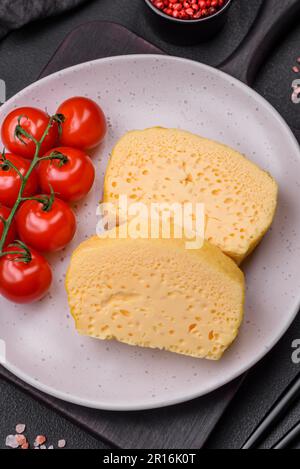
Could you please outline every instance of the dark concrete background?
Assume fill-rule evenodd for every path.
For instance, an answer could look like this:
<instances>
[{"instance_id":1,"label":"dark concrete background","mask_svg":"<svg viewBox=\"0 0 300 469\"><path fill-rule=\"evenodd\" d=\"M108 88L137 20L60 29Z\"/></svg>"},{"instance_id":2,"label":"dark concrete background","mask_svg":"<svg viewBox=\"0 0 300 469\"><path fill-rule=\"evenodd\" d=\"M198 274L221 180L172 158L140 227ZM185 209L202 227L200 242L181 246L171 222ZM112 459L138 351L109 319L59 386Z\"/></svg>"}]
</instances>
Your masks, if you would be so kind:
<instances>
[{"instance_id":1,"label":"dark concrete background","mask_svg":"<svg viewBox=\"0 0 300 469\"><path fill-rule=\"evenodd\" d=\"M153 33L145 17L142 0L92 0L82 7L54 18L34 23L10 34L0 44L0 78L6 80L8 98L35 80L67 33L81 23L98 19L119 22L171 54L186 57L216 66L221 62L236 48L247 32L263 0L235 0L231 11L228 25L218 37L209 43L187 48L174 47L163 42ZM291 344L294 339L300 338L300 319L297 319L282 341L255 369L251 371L234 401L230 406L209 440L207 448L239 448L283 389L299 371L299 366L294 365L291 360L292 349ZM29 437L33 438L38 434L47 434L50 443L56 444L58 439L66 438L69 448L103 448L108 446L98 441L51 410L43 406L8 383L0 380L0 448L4 448L5 436L14 432L15 423L26 423ZM299 107L290 102L291 84L295 76L291 69L300 53L300 28L297 24L284 37L261 71L254 87L275 106L293 127L300 127ZM268 448L289 428L298 420L300 406L295 406L263 445ZM300 448L300 440L294 444Z\"/></svg>"}]
</instances>

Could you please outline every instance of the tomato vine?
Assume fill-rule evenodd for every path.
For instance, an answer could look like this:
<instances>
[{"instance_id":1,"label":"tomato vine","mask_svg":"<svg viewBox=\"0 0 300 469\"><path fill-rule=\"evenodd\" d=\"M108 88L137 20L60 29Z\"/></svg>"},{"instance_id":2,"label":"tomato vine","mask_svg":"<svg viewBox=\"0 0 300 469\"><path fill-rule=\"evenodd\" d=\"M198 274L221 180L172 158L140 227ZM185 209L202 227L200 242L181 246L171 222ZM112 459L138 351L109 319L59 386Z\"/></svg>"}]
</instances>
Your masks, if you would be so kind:
<instances>
[{"instance_id":1,"label":"tomato vine","mask_svg":"<svg viewBox=\"0 0 300 469\"><path fill-rule=\"evenodd\" d=\"M0 219L3 225L3 230L0 242L0 258L7 255L16 255L18 256L17 260L30 263L31 257L30 249L25 244L18 240L14 243L10 245L11 248L16 247L21 247L23 251L20 256L20 251L6 250L4 248L9 230L18 209L21 203L27 200L39 200L44 206L44 210L50 210L54 200L54 194L52 190L50 196L46 195L38 198L34 197L23 197L27 182L33 171L36 168L40 161L49 160L59 160L62 164L66 164L66 156L54 150L49 156L44 157L40 155L41 147L52 126L56 124L58 125L59 133L61 133L62 125L64 121L64 116L61 114L55 114L49 118L49 122L40 140L37 140L22 127L21 120L23 116L19 116L18 123L15 130L15 138L26 144L24 137L32 141L35 145L35 153L30 166L25 176L17 169L13 163L6 158L5 151L3 151L0 165L0 169L11 168L16 171L20 178L21 184L18 196L9 216L6 220L2 216Z\"/></svg>"}]
</instances>

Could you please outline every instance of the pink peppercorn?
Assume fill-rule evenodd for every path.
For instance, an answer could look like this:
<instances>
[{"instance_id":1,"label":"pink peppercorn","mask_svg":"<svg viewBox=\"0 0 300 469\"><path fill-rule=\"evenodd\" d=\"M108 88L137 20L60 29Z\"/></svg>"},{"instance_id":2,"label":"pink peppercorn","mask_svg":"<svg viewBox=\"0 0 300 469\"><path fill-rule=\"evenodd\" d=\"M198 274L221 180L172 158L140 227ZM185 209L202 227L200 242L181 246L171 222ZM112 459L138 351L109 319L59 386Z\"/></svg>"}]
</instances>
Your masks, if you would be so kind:
<instances>
[{"instance_id":1,"label":"pink peppercorn","mask_svg":"<svg viewBox=\"0 0 300 469\"><path fill-rule=\"evenodd\" d=\"M186 20L193 20L202 18L207 17L213 15L223 8L227 2L227 0L151 0L152 4L158 9L162 11L166 14L175 18Z\"/></svg>"}]
</instances>

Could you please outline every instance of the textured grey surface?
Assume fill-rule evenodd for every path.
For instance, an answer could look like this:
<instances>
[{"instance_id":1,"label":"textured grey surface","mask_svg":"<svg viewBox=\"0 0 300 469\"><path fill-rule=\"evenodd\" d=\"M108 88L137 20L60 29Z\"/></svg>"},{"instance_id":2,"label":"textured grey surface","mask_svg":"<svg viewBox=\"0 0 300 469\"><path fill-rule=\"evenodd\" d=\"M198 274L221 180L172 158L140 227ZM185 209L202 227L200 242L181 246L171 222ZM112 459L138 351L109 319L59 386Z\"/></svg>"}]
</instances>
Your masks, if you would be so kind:
<instances>
[{"instance_id":1,"label":"textured grey surface","mask_svg":"<svg viewBox=\"0 0 300 469\"><path fill-rule=\"evenodd\" d=\"M292 69L293 65L298 65L297 60L300 56L300 46L299 42L300 32L300 23L298 22L291 30L287 32L268 61L264 66L261 71L256 82L256 87L258 91L266 97L283 116L292 127L300 129L300 106L292 103L291 98L291 87L293 80L300 78L300 74L295 74Z\"/></svg>"},{"instance_id":2,"label":"textured grey surface","mask_svg":"<svg viewBox=\"0 0 300 469\"><path fill-rule=\"evenodd\" d=\"M56 15L64 11L75 7L88 0L0 0L0 39L10 31L18 28L34 20L46 18L46 17Z\"/></svg>"},{"instance_id":3,"label":"textured grey surface","mask_svg":"<svg viewBox=\"0 0 300 469\"><path fill-rule=\"evenodd\" d=\"M67 448L100 449L107 448L107 445L87 434L68 421L59 417L53 411L42 405L13 386L4 381L0 381L0 448L5 448L5 439L8 434L15 434L15 427L17 423L26 423L26 436L32 444L36 436L41 434L47 436L48 443L57 446L58 439L66 439L67 443Z\"/></svg>"},{"instance_id":4,"label":"textured grey surface","mask_svg":"<svg viewBox=\"0 0 300 469\"><path fill-rule=\"evenodd\" d=\"M33 81L38 75L66 34L79 24L97 19L104 19L121 23L171 54L192 58L214 65L225 59L235 48L247 32L262 0L236 0L230 15L230 21L222 34L210 43L188 48L180 48L166 44L154 35L144 18L142 0L94 0L79 8L61 16L37 22L11 34L0 44L0 77L6 80L9 96ZM277 347L252 371L232 404L229 408L211 437L208 444L209 448L239 448L287 383L300 371L300 367L291 362L292 340L300 338L300 319L297 319L287 334ZM35 403L32 399L4 382L0 383L0 447L2 447L5 436L11 431L14 424L22 420L26 421L32 432L44 432L56 438L63 436L68 440L70 447L85 448L103 446L79 429L43 406ZM291 104L290 97L291 82L296 77L290 70L300 53L300 27L296 25L281 42L262 70L256 82L256 89L270 101L292 125L298 126L300 105ZM300 407L292 409L266 443L269 446L298 420ZM300 447L300 441L294 445Z\"/></svg>"}]
</instances>

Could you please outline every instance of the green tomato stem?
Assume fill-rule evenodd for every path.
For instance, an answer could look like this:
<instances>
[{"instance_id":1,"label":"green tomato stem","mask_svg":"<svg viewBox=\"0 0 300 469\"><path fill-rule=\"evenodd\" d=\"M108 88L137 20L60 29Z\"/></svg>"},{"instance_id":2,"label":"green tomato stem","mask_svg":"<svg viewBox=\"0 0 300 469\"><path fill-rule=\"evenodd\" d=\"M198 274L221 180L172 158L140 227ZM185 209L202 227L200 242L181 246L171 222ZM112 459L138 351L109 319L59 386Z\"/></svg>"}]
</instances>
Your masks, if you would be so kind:
<instances>
[{"instance_id":1,"label":"green tomato stem","mask_svg":"<svg viewBox=\"0 0 300 469\"><path fill-rule=\"evenodd\" d=\"M10 227L18 209L23 200L23 194L27 183L33 171L41 160L48 159L51 157L46 157L40 158L39 155L42 144L47 136L52 125L56 122L60 128L64 120L63 115L55 115L50 117L49 122L41 139L38 141L32 136L22 129L21 125L17 126L16 132L21 135L25 136L34 142L36 146L35 153L30 166L25 176L20 177L21 181L21 186L18 195L17 199L13 207L9 216L5 222L3 228L3 232L0 241L0 258L9 253L3 251L3 250ZM54 196L55 195L51 194L51 201ZM50 207L54 203L50 201ZM59 155L57 159L62 159ZM18 174L20 172L15 168ZM53 155L51 159L55 159ZM14 252L11 253L15 254ZM24 250L25 253L25 247Z\"/></svg>"}]
</instances>

